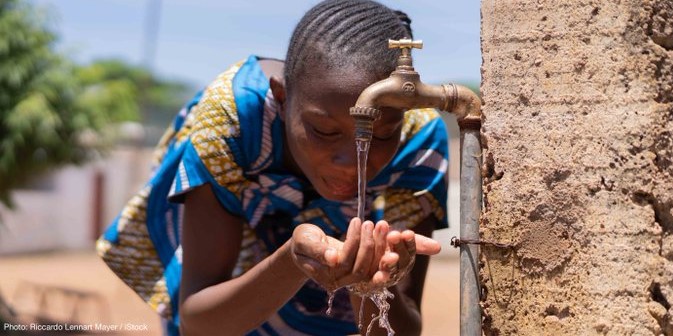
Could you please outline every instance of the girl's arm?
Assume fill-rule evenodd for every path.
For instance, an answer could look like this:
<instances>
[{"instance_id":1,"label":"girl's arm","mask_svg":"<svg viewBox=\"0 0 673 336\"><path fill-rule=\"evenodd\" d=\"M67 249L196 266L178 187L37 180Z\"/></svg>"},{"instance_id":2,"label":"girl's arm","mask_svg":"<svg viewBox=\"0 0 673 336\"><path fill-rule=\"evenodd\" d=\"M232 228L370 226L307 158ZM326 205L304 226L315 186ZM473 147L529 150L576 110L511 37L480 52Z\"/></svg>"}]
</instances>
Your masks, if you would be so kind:
<instances>
[{"instance_id":1,"label":"girl's arm","mask_svg":"<svg viewBox=\"0 0 673 336\"><path fill-rule=\"evenodd\" d=\"M372 235L372 224L363 225L357 220L351 222L345 243L325 235L319 228L309 224L300 225L294 230L292 238L272 254L239 277L232 279L231 275L237 261L242 239L242 220L225 211L217 200L210 187L206 185L195 189L186 195L184 206L184 221L182 229L182 244L183 254L180 296L180 324L182 332L187 335L210 335L223 333L236 335L242 334L258 326L274 313L296 293L309 276L326 288L334 286L337 281L336 287L370 280L375 271L381 283L389 280L390 272L385 271L397 260L403 260L405 250L395 249L398 253L383 253L380 249L386 245L386 234ZM428 238L417 236L415 248L418 254L436 254L439 249L438 243ZM407 287L398 284L407 294L398 297L417 297L413 293L418 287ZM405 308L399 313L402 318L414 312ZM391 319L399 314L396 305L391 311ZM415 268L409 276L419 273ZM381 269L377 271L379 260Z\"/></svg>"},{"instance_id":2,"label":"girl's arm","mask_svg":"<svg viewBox=\"0 0 673 336\"><path fill-rule=\"evenodd\" d=\"M242 239L242 220L228 213L218 202L209 185L205 185L197 188L187 194L184 205L184 221L182 231L182 245L183 251L182 278L180 292L180 325L183 335L211 335L222 334L241 335L259 325L280 308L303 285L307 278L293 262L290 249L292 240L289 241L264 260L239 277L232 279L231 275L237 261Z\"/></svg>"},{"instance_id":3,"label":"girl's arm","mask_svg":"<svg viewBox=\"0 0 673 336\"><path fill-rule=\"evenodd\" d=\"M425 278L429 262L429 256L425 255L416 254L414 266L409 274L402 279L396 285L389 288L390 292L395 295L394 300L389 300L390 308L388 317L391 325L397 335L420 335L422 327L422 320L420 310L422 299ZM431 215L414 227L417 238L430 237L437 220ZM363 315L361 335L365 335L373 314L379 315L379 309L374 305L370 299L365 298L365 302ZM361 300L358 295L350 294L351 301L356 317L356 324L359 314ZM370 335L387 335L386 330L378 327L378 321L375 321ZM421 246L417 245L418 250L424 250ZM403 254L399 258L404 259Z\"/></svg>"},{"instance_id":4,"label":"girl's arm","mask_svg":"<svg viewBox=\"0 0 673 336\"><path fill-rule=\"evenodd\" d=\"M182 332L188 335L210 335L223 333L237 335L242 334L258 326L274 313L295 294L309 277L326 288L337 287L369 280L376 268L370 269L369 265L378 265L379 258L385 264L382 252L377 253L376 247L385 247L386 237L383 233L374 239L371 231L373 224L363 225L357 220L351 222L345 243L328 236L321 230L312 224L303 224L294 229L292 238L272 254L239 277L232 279L231 275L237 261L242 239L242 220L232 215L222 208L209 186L201 186L187 194L184 205L184 221L182 231L183 258L180 297L180 324ZM386 272L379 272L382 282L388 280ZM419 245L419 253L423 253L424 247Z\"/></svg>"}]
</instances>

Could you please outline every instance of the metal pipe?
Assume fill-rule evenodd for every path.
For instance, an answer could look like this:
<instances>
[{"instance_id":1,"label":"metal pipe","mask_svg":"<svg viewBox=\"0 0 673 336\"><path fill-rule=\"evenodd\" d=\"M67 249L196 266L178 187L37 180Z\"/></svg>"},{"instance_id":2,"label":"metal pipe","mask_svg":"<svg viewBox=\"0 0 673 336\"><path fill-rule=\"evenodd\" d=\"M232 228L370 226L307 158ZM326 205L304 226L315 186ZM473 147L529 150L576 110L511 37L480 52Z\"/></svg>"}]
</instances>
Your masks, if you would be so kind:
<instances>
[{"instance_id":1,"label":"metal pipe","mask_svg":"<svg viewBox=\"0 0 673 336\"><path fill-rule=\"evenodd\" d=\"M460 182L460 239L473 240L479 240L479 219L481 212L482 195L481 168L481 156L480 133L479 129L461 128L461 159ZM481 336L481 317L479 271L478 259L479 255L479 245L473 244L460 244L460 324L461 336Z\"/></svg>"},{"instance_id":2,"label":"metal pipe","mask_svg":"<svg viewBox=\"0 0 673 336\"><path fill-rule=\"evenodd\" d=\"M435 108L455 115L461 132L461 170L460 225L461 239L479 241L479 219L481 212L482 198L480 130L481 124L481 99L468 88L456 84L430 85L421 82L419 74L414 70L410 50L414 48L422 48L422 42L403 39L398 41L389 40L389 47L402 49L396 70L387 78L373 84L363 90L351 111L351 115L356 119L356 133L370 136L374 120L380 115L380 107L386 106L404 110L419 108ZM470 244L461 244L460 249L460 269L461 291L460 302L461 336L481 336L481 318L479 272L478 260L479 256L479 246Z\"/></svg>"}]
</instances>

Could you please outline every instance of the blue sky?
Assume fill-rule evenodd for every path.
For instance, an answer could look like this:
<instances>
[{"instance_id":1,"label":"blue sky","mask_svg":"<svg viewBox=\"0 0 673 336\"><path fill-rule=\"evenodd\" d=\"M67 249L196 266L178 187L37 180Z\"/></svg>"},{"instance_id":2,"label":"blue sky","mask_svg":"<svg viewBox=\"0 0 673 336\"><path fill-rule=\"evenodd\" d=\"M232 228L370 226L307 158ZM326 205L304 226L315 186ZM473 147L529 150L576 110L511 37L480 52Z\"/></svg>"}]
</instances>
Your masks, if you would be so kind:
<instances>
[{"instance_id":1,"label":"blue sky","mask_svg":"<svg viewBox=\"0 0 673 336\"><path fill-rule=\"evenodd\" d=\"M318 0L293 0L287 1L253 0L242 1L210 0L30 0L33 4L50 9L50 25L59 35L58 48L82 64L96 58L118 57L137 64L146 62L144 43L145 29L149 10L153 3L161 3L155 55L151 64L161 76L185 80L197 86L205 85L230 64L251 54L283 59L292 30L305 11L315 4ZM416 38L424 40L424 49L415 52L415 65L423 80L432 83L453 81L479 82L481 60L479 42L479 0L385 0L381 2L392 8L405 11L413 20L412 25Z\"/></svg>"}]
</instances>

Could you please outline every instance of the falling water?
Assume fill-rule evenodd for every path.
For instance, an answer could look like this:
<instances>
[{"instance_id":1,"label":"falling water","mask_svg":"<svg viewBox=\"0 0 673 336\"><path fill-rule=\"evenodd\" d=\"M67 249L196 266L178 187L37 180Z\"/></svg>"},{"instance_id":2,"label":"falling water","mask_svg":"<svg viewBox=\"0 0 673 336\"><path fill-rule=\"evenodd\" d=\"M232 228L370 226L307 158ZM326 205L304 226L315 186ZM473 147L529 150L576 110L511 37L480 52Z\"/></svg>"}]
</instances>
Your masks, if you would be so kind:
<instances>
[{"instance_id":1,"label":"falling water","mask_svg":"<svg viewBox=\"0 0 673 336\"><path fill-rule=\"evenodd\" d=\"M367 182L366 175L366 169L368 153L369 153L370 141L362 139L356 139L358 174L358 190L357 213L357 217L361 219L364 222L366 187ZM328 302L327 315L331 315L332 306L336 291L331 289L328 293ZM362 321L362 312L359 318L359 329L361 329ZM364 296L362 296L364 303Z\"/></svg>"},{"instance_id":2,"label":"falling water","mask_svg":"<svg viewBox=\"0 0 673 336\"><path fill-rule=\"evenodd\" d=\"M369 335L373 327L374 322L378 321L379 327L386 329L388 336L393 336L395 333L390 324L388 318L388 313L390 305L386 300L394 298L394 295L386 288L372 290L367 288L369 283L362 283L348 286L349 291L361 297L361 302L359 318L358 329L362 331L362 324L365 298L369 298L375 304L379 311L378 315L373 314L372 319L368 325L366 335ZM357 215L364 223L365 217L366 193L367 175L366 171L367 161L370 145L370 141L363 139L356 139L358 174L358 192ZM331 290L327 292L329 293L327 314L331 316L332 305L336 290Z\"/></svg>"},{"instance_id":3,"label":"falling water","mask_svg":"<svg viewBox=\"0 0 673 336\"><path fill-rule=\"evenodd\" d=\"M365 217L365 205L367 177L367 173L366 173L368 153L369 153L370 141L365 140L361 139L356 139L357 154L358 176L358 202L357 215L364 223Z\"/></svg>"},{"instance_id":4,"label":"falling water","mask_svg":"<svg viewBox=\"0 0 673 336\"><path fill-rule=\"evenodd\" d=\"M380 327L386 329L389 336L394 335L394 332L388 320L388 312L390 305L386 300L395 296L385 288L369 291L362 291L357 289L357 285L349 287L350 291L360 295L361 299L361 303L358 326L358 330L362 330L362 324L365 298L371 299L375 304L379 310L379 314L373 317L367 328L367 335L369 335L373 326L374 322L378 320ZM367 160L371 141L362 139L356 139L358 174L358 206L357 215L363 223L365 218L367 174L366 170L367 166Z\"/></svg>"}]
</instances>

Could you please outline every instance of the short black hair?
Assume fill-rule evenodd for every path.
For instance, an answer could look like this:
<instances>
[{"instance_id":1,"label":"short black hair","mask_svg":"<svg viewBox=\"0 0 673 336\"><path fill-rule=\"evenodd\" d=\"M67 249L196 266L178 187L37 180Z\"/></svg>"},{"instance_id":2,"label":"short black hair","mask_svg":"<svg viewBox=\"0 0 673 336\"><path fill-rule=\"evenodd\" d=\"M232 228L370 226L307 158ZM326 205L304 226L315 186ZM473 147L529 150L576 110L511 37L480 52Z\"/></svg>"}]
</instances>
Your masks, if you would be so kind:
<instances>
[{"instance_id":1,"label":"short black hair","mask_svg":"<svg viewBox=\"0 0 673 336\"><path fill-rule=\"evenodd\" d=\"M296 27L291 38L286 57L284 74L286 86L289 90L294 80L305 73L307 64L315 65L319 64L334 68L353 66L358 70L373 74L379 78L385 77L394 70L399 50L387 48L388 39L413 38L410 18L403 12L393 10L377 2L368 0L326 0L313 7L305 14Z\"/></svg>"}]
</instances>

